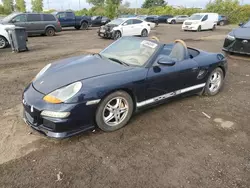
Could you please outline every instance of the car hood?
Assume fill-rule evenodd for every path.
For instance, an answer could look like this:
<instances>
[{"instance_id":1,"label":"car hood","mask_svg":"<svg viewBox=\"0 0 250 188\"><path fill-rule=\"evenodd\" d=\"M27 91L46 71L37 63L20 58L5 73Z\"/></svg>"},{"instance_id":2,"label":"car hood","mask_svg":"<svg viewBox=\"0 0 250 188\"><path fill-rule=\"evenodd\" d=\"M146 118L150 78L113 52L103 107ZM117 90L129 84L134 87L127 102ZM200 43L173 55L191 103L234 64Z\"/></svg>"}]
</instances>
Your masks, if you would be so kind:
<instances>
[{"instance_id":1,"label":"car hood","mask_svg":"<svg viewBox=\"0 0 250 188\"><path fill-rule=\"evenodd\" d=\"M114 73L121 72L133 69L133 67L128 67L108 60L100 57L97 55L88 55L86 56L80 56L66 59L53 63L49 69L40 77L34 81L33 80L33 85L35 89L44 94L47 94L57 89L80 80L89 79L94 77L106 75Z\"/></svg>"},{"instance_id":2,"label":"car hood","mask_svg":"<svg viewBox=\"0 0 250 188\"><path fill-rule=\"evenodd\" d=\"M235 36L236 38L243 39L250 39L250 28L246 28L242 27L243 28L238 28L233 30L230 34L231 35Z\"/></svg>"}]
</instances>

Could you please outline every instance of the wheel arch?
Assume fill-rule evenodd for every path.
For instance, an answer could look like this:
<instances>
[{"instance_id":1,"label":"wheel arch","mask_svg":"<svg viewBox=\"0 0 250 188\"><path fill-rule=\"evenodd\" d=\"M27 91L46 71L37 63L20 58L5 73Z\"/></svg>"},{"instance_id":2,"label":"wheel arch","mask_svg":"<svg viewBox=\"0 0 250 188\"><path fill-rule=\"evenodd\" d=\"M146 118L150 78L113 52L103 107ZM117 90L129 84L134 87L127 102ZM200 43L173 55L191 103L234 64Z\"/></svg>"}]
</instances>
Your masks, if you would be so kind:
<instances>
[{"instance_id":1,"label":"wheel arch","mask_svg":"<svg viewBox=\"0 0 250 188\"><path fill-rule=\"evenodd\" d=\"M137 111L136 110L136 106L137 100L136 96L134 92L131 88L115 88L117 89L113 89L109 91L103 95L101 100L105 99L107 96L113 93L118 91L122 91L128 93L132 99L133 103L133 112Z\"/></svg>"},{"instance_id":2,"label":"wheel arch","mask_svg":"<svg viewBox=\"0 0 250 188\"><path fill-rule=\"evenodd\" d=\"M47 25L45 28L45 33L48 28L53 28L56 32L56 27L53 25Z\"/></svg>"}]
</instances>

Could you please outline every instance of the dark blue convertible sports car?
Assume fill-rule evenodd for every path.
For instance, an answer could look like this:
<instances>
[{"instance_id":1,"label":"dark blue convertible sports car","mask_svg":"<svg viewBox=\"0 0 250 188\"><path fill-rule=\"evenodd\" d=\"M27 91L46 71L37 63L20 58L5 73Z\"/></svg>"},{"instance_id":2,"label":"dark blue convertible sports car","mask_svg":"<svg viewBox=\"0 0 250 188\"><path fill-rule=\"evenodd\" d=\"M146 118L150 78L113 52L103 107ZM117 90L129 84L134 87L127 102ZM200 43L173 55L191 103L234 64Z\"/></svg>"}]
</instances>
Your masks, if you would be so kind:
<instances>
[{"instance_id":1,"label":"dark blue convertible sports car","mask_svg":"<svg viewBox=\"0 0 250 188\"><path fill-rule=\"evenodd\" d=\"M130 37L122 37L109 46L98 54L87 55L69 58L45 66L37 75L24 91L23 95L24 117L25 122L35 129L45 134L50 137L63 138L71 136L84 131L92 129L96 126L105 131L115 131L126 125L134 113L141 109L155 105L166 101L171 98L184 95L197 94L214 95L218 93L222 86L227 69L227 62L224 56L220 53L210 53L187 47L183 41L178 40L170 44L163 44L154 40L144 38Z\"/></svg>"}]
</instances>

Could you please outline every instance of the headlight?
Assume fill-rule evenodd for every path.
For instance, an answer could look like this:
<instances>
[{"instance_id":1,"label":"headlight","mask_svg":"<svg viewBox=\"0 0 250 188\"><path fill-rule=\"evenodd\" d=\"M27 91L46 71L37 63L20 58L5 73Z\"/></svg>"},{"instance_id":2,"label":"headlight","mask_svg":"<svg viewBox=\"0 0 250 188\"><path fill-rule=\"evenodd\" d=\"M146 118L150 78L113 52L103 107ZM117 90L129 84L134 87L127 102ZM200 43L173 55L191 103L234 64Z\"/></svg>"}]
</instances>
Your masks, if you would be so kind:
<instances>
[{"instance_id":1,"label":"headlight","mask_svg":"<svg viewBox=\"0 0 250 188\"><path fill-rule=\"evenodd\" d=\"M56 90L45 96L43 99L44 100L49 103L57 104L65 102L70 99L79 92L82 86L82 83L80 82L76 82L74 83L69 85L62 88Z\"/></svg>"},{"instance_id":2,"label":"headlight","mask_svg":"<svg viewBox=\"0 0 250 188\"><path fill-rule=\"evenodd\" d=\"M227 39L231 40L235 40L235 37L229 34L227 35Z\"/></svg>"},{"instance_id":3,"label":"headlight","mask_svg":"<svg viewBox=\"0 0 250 188\"><path fill-rule=\"evenodd\" d=\"M37 79L41 76L50 68L51 64L51 63L47 65L36 75L37 76L33 79Z\"/></svg>"}]
</instances>

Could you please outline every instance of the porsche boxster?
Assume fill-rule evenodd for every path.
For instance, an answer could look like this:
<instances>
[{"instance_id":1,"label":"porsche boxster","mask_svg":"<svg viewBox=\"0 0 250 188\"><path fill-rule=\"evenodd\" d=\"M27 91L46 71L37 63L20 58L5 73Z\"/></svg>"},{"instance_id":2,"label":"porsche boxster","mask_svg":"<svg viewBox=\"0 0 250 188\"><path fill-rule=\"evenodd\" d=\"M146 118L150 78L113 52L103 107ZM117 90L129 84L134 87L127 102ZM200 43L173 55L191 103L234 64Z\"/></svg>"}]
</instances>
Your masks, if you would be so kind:
<instances>
[{"instance_id":1,"label":"porsche boxster","mask_svg":"<svg viewBox=\"0 0 250 188\"><path fill-rule=\"evenodd\" d=\"M171 98L179 96L196 94L215 95L220 91L227 71L227 59L220 53L210 53L186 46L184 42L179 40L169 44L164 44L157 41L145 38L129 37L122 37L110 45L99 53L69 58L47 65L42 69L25 89L23 93L24 120L28 125L50 137L59 138L65 138L97 127L104 131L115 131L125 126L128 122L134 113L142 109L160 104L167 101Z\"/></svg>"}]
</instances>

